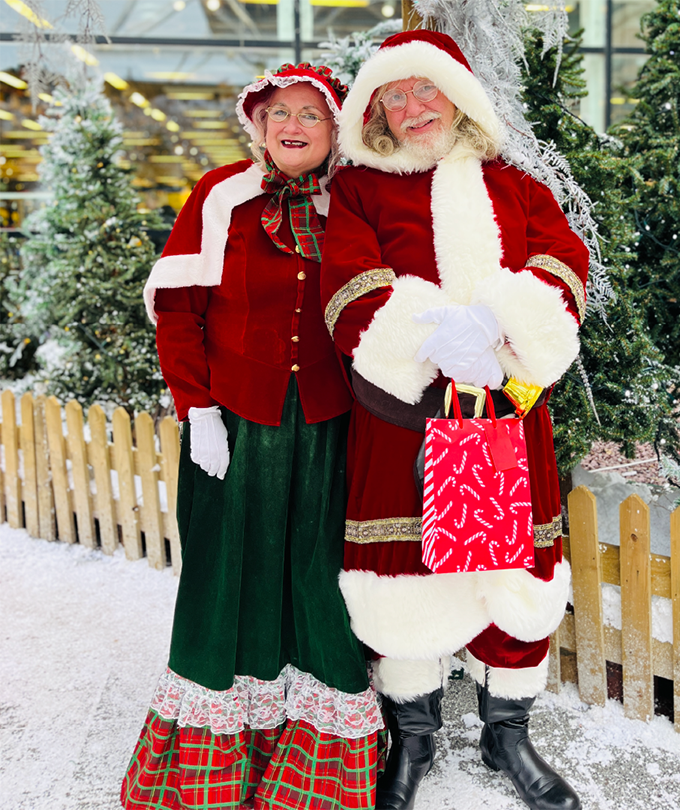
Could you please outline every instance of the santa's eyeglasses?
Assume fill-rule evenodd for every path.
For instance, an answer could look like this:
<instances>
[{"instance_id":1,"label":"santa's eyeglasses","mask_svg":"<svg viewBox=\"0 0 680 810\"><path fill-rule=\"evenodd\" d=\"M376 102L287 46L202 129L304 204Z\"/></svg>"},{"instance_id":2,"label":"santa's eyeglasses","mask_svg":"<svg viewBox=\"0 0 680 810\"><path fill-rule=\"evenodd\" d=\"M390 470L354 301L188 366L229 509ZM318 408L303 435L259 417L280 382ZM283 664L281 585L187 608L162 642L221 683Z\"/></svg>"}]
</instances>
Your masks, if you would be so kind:
<instances>
[{"instance_id":1,"label":"santa's eyeglasses","mask_svg":"<svg viewBox=\"0 0 680 810\"><path fill-rule=\"evenodd\" d=\"M271 121L278 123L284 123L292 114L296 117L301 125L306 128L311 128L315 126L320 122L330 120L331 117L321 118L315 114L302 112L295 114L284 108L278 107L269 107L265 109Z\"/></svg>"},{"instance_id":2,"label":"santa's eyeglasses","mask_svg":"<svg viewBox=\"0 0 680 810\"><path fill-rule=\"evenodd\" d=\"M413 93L414 97L422 102L430 102L436 97L439 91L438 88L429 81L421 81L416 83L411 90L403 90L397 87L387 91L383 95L380 100L386 109L390 111L399 111L405 108L407 103L407 93Z\"/></svg>"}]
</instances>

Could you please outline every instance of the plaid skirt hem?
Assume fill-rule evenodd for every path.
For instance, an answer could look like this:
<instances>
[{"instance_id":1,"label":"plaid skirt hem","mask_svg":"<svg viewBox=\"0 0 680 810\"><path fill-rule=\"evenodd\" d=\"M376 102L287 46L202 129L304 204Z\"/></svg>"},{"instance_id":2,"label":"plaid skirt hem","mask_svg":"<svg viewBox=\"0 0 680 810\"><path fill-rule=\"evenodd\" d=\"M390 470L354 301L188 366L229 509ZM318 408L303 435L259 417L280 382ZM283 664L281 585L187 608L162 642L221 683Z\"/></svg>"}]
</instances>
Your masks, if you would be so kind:
<instances>
[{"instance_id":1,"label":"plaid skirt hem","mask_svg":"<svg viewBox=\"0 0 680 810\"><path fill-rule=\"evenodd\" d=\"M176 721L164 719L154 711L150 711L122 785L121 802L125 810L295 810L370 810L374 807L379 751L379 734L374 732L361 739L346 739L322 733L303 720L288 720L285 726L265 730L248 728L234 734L215 735L208 728L180 727Z\"/></svg>"}]
</instances>

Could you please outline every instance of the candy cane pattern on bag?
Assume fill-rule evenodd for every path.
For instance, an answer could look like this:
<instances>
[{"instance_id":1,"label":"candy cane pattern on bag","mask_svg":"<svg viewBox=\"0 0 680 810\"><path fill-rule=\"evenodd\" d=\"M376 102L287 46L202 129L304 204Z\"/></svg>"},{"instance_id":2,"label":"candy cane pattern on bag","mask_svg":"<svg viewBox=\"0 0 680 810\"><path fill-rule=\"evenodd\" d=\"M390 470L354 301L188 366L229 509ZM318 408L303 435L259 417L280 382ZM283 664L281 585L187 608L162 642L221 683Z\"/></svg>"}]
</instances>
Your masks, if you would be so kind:
<instances>
[{"instance_id":1,"label":"candy cane pattern on bag","mask_svg":"<svg viewBox=\"0 0 680 810\"><path fill-rule=\"evenodd\" d=\"M432 572L462 572L533 566L533 523L524 430L521 421L509 433L517 458L517 468L498 472L495 468L484 429L489 420L465 420L467 434L460 436L456 420L428 420L425 445L425 470L423 499L422 560Z\"/></svg>"}]
</instances>

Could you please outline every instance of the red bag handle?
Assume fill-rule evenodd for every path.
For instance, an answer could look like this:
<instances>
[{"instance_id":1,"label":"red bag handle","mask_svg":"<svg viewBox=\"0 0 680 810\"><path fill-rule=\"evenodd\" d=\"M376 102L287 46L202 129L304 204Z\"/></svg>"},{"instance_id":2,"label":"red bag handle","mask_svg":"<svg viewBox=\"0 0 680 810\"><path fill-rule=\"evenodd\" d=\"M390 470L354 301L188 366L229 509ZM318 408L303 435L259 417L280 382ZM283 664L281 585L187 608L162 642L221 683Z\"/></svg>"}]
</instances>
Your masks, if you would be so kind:
<instances>
[{"instance_id":1,"label":"red bag handle","mask_svg":"<svg viewBox=\"0 0 680 810\"><path fill-rule=\"evenodd\" d=\"M497 424L495 409L493 402L492 396L488 386L485 386L486 398L485 403L486 405L487 415L491 420L494 428L496 428Z\"/></svg>"},{"instance_id":2,"label":"red bag handle","mask_svg":"<svg viewBox=\"0 0 680 810\"><path fill-rule=\"evenodd\" d=\"M463 417L457 390L455 380L451 379L450 388L451 394L449 403L449 389L447 389L447 394L445 398L445 416L449 418L449 409L451 403L453 405L454 417L457 420L459 428L463 429ZM494 428L497 426L497 421L492 396L488 386L485 386L485 401L488 417L491 421Z\"/></svg>"},{"instance_id":3,"label":"red bag handle","mask_svg":"<svg viewBox=\"0 0 680 810\"><path fill-rule=\"evenodd\" d=\"M454 413L454 418L458 421L458 425L461 430L463 427L463 418L457 390L455 381L451 379L450 387L451 389L451 397ZM449 410L445 403L446 416L448 417L448 412Z\"/></svg>"}]
</instances>

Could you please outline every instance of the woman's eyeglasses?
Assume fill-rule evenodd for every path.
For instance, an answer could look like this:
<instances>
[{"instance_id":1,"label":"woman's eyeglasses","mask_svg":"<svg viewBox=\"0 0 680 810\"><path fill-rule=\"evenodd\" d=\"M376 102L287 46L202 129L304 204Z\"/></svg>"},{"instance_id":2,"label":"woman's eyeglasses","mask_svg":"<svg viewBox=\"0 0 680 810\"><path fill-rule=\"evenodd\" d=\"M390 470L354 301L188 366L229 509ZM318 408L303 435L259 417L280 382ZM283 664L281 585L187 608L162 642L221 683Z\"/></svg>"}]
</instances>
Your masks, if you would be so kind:
<instances>
[{"instance_id":1,"label":"woman's eyeglasses","mask_svg":"<svg viewBox=\"0 0 680 810\"><path fill-rule=\"evenodd\" d=\"M303 112L295 114L281 107L269 107L265 109L271 121L278 123L284 123L292 114L296 117L301 125L306 128L312 128L322 121L330 120L331 117L325 118L321 118L315 114Z\"/></svg>"},{"instance_id":2,"label":"woman's eyeglasses","mask_svg":"<svg viewBox=\"0 0 680 810\"><path fill-rule=\"evenodd\" d=\"M410 90L403 90L397 87L387 91L380 99L385 108L391 111L399 111L405 108L407 103L407 93L413 93L414 97L422 102L430 102L436 97L439 91L437 87L428 81L420 81Z\"/></svg>"}]
</instances>

